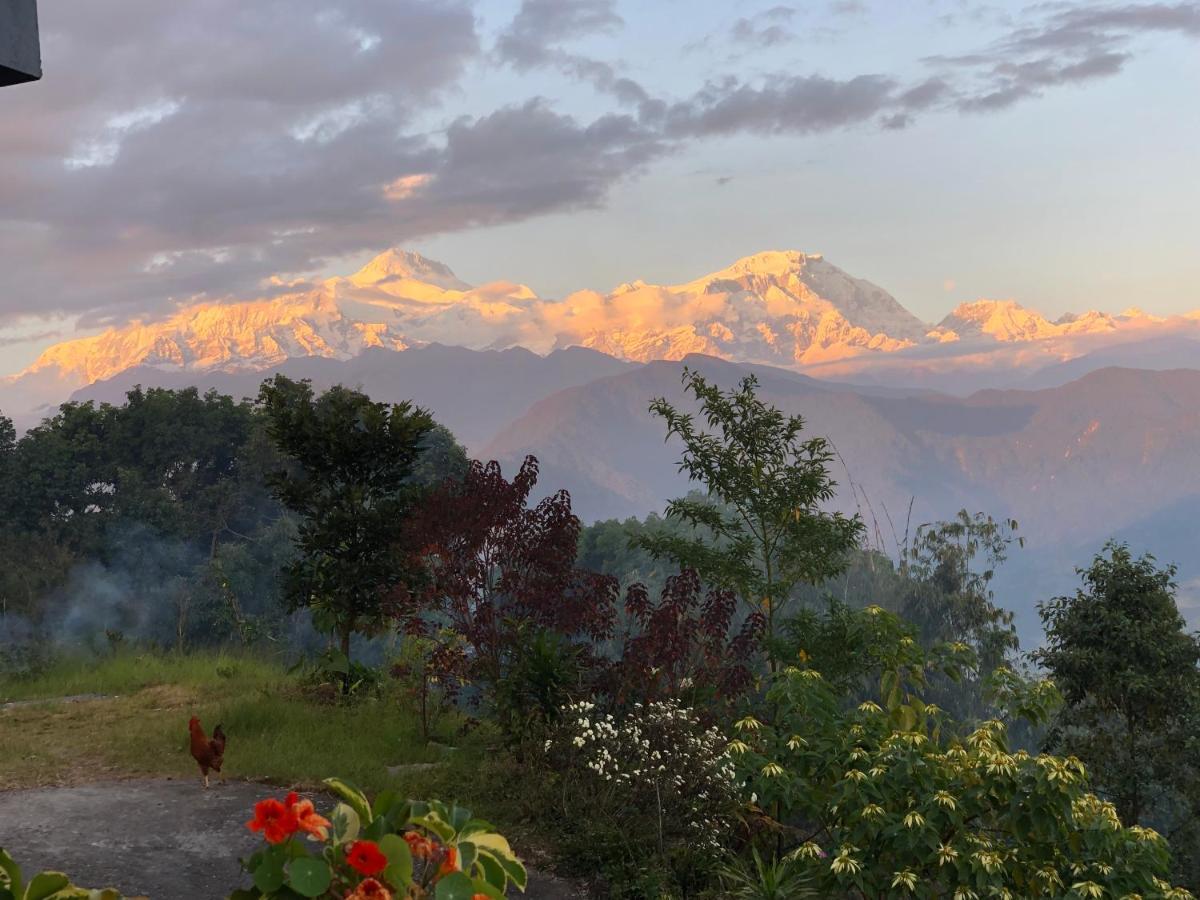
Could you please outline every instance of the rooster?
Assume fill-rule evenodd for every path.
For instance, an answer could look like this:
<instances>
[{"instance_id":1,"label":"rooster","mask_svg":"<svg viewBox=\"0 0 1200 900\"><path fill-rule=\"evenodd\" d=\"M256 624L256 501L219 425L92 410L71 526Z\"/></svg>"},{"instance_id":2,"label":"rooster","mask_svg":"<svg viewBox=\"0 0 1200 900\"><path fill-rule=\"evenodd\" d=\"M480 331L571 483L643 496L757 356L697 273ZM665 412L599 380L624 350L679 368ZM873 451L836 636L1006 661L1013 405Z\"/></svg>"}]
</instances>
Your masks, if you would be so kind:
<instances>
[{"instance_id":1,"label":"rooster","mask_svg":"<svg viewBox=\"0 0 1200 900\"><path fill-rule=\"evenodd\" d=\"M226 736L220 724L216 726L210 740L206 735L197 717L193 716L189 721L190 751L200 768L204 781L205 789L209 787L209 770L219 773L223 783L224 777L221 771L226 743Z\"/></svg>"}]
</instances>

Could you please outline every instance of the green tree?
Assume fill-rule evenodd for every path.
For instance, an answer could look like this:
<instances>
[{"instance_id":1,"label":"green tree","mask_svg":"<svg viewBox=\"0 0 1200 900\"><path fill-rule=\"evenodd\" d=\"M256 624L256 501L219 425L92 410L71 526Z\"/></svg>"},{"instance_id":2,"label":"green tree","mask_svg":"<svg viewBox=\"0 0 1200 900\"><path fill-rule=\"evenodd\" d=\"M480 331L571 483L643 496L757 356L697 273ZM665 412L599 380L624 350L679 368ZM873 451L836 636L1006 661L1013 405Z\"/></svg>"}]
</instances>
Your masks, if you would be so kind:
<instances>
[{"instance_id":1,"label":"green tree","mask_svg":"<svg viewBox=\"0 0 1200 900\"><path fill-rule=\"evenodd\" d=\"M466 477L469 467L469 460L465 449L457 440L450 430L439 424L435 424L433 428L422 438L421 451L412 474L412 481L423 487L434 487L449 478L460 480Z\"/></svg>"},{"instance_id":2,"label":"green tree","mask_svg":"<svg viewBox=\"0 0 1200 900\"><path fill-rule=\"evenodd\" d=\"M970 644L979 656L981 670L986 673L1005 663L1007 657L1019 647L1012 612L996 606L991 584L998 566L1003 563L1012 544L1024 546L1024 539L1016 535L1016 520L996 520L982 512L971 515L964 509L952 520L920 526L900 568L908 583L898 611L902 618L914 624L926 645L939 641L958 641Z\"/></svg>"},{"instance_id":3,"label":"green tree","mask_svg":"<svg viewBox=\"0 0 1200 900\"><path fill-rule=\"evenodd\" d=\"M1200 640L1188 633L1175 601L1174 566L1159 567L1152 555L1134 558L1126 544L1110 542L1087 569L1078 570L1083 583L1073 596L1059 597L1038 606L1046 631L1046 644L1032 656L1053 678L1067 700L1047 740L1051 748L1076 755L1087 764L1103 794L1111 799L1123 821L1160 823L1170 837L1193 829L1200 814L1200 751L1196 729L1200 721Z\"/></svg>"},{"instance_id":4,"label":"green tree","mask_svg":"<svg viewBox=\"0 0 1200 900\"><path fill-rule=\"evenodd\" d=\"M663 397L653 400L650 411L666 421L668 437L677 436L685 446L679 469L704 487L708 496L693 495L669 501L666 516L691 526L691 535L663 531L639 537L639 544L656 556L696 570L707 583L733 590L747 604L764 615L770 665L775 667L772 645L777 614L800 582L820 582L842 570L847 553L858 544L863 529L860 519L822 510L820 506L834 498L836 485L828 473L833 456L824 437L801 438L805 423L800 416L788 415L757 397L757 378L748 375L734 390L724 391L686 367L683 382L699 403L704 421L713 432L701 430L692 415L679 411Z\"/></svg>"},{"instance_id":5,"label":"green tree","mask_svg":"<svg viewBox=\"0 0 1200 900\"><path fill-rule=\"evenodd\" d=\"M412 477L426 436L435 426L428 412L405 403L393 405L371 401L365 394L337 385L316 398L310 383L278 375L262 384L259 401L266 415L268 432L289 464L268 479L282 503L299 517L296 541L298 556L285 568L285 594L293 608L310 608L316 625L338 636L341 650L348 663L352 634L379 632L389 620L383 605L386 594L413 574L400 537L419 488Z\"/></svg>"}]
</instances>

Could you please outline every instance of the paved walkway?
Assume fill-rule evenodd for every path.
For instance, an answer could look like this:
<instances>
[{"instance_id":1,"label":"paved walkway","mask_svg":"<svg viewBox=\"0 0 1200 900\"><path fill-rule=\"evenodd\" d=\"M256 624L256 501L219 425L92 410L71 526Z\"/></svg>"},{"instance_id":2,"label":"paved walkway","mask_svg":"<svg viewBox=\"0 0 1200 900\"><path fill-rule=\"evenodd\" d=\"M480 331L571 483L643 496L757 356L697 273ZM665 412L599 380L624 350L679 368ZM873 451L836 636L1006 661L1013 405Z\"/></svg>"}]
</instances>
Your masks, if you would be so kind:
<instances>
[{"instance_id":1,"label":"paved walkway","mask_svg":"<svg viewBox=\"0 0 1200 900\"><path fill-rule=\"evenodd\" d=\"M198 780L155 779L101 783L77 787L36 789L0 793L0 845L11 853L26 873L51 868L67 872L77 883L91 888L116 887L129 897L148 897L152 900L223 900L233 888L249 884L237 861L257 847L257 838L244 828L256 801L280 790L259 784L232 781L205 791ZM528 900L569 900L582 896L564 882L532 871ZM326 800L317 802L320 808L333 805Z\"/></svg>"}]
</instances>

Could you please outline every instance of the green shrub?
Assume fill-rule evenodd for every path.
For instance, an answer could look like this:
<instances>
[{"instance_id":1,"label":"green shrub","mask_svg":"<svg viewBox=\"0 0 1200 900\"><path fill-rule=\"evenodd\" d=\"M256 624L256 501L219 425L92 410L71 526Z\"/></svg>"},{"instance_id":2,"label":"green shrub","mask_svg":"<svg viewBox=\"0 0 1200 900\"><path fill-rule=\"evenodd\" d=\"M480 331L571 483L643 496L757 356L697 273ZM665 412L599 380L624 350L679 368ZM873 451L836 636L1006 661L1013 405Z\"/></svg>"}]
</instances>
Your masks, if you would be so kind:
<instances>
[{"instance_id":1,"label":"green shrub","mask_svg":"<svg viewBox=\"0 0 1200 900\"><path fill-rule=\"evenodd\" d=\"M962 735L941 710L920 700L924 668L913 664L908 644L905 664L883 671L879 700L846 710L840 695L816 669L790 666L774 679L766 697L770 718L746 717L736 724L740 735L730 746L754 799L789 839L792 859L802 863L826 895L980 898L987 897L1191 897L1164 881L1171 868L1166 840L1147 828L1123 827L1111 805L1090 793L1083 765L1076 759L1009 751L1006 724L995 718ZM1058 695L1049 683L1026 684L1006 670L998 670L1006 704L1036 718L1047 716ZM875 606L864 615L889 616Z\"/></svg>"}]
</instances>

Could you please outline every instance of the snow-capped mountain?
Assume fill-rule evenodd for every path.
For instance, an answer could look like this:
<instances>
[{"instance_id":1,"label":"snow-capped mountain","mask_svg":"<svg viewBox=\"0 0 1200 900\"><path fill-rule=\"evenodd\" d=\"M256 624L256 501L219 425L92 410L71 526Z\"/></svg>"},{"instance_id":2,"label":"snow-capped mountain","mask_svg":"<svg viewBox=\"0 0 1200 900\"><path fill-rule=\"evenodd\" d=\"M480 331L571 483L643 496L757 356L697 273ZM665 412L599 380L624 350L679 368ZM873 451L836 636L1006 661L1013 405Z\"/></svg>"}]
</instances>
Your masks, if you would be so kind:
<instances>
[{"instance_id":1,"label":"snow-capped mountain","mask_svg":"<svg viewBox=\"0 0 1200 900\"><path fill-rule=\"evenodd\" d=\"M1150 316L1134 306L1116 316L1093 310L1080 314L1067 314L1052 322L1037 312L1026 308L1012 300L979 300L961 304L940 322L929 335L943 342L974 338L985 338L1003 342L1035 341L1075 335L1097 335L1113 333L1120 329L1150 326L1165 321L1162 317Z\"/></svg>"},{"instance_id":2,"label":"snow-capped mountain","mask_svg":"<svg viewBox=\"0 0 1200 900\"><path fill-rule=\"evenodd\" d=\"M523 347L543 354L573 346L587 347L625 361L677 360L695 352L738 362L780 366L829 377L858 378L919 383L923 374L954 380L964 373L1036 368L1080 357L1113 340L1146 339L1170 332L1200 337L1200 315L1161 320L1133 308L1117 316L1096 312L1051 321L1011 300L981 300L960 305L934 328L923 323L882 288L848 274L818 255L782 250L748 256L723 269L682 284L627 283L606 294L584 289L560 299L541 298L525 285L500 280L475 287L459 279L448 266L396 248L378 256L352 275L313 282L271 282L267 296L242 301L192 304L156 322L138 321L50 347L27 370L0 380L0 409L20 414L66 398L72 391L137 367L179 373L266 371L290 359L315 357L347 361L372 347L395 351L436 343L478 350Z\"/></svg>"},{"instance_id":3,"label":"snow-capped mountain","mask_svg":"<svg viewBox=\"0 0 1200 900\"><path fill-rule=\"evenodd\" d=\"M692 352L791 365L901 348L921 339L927 328L878 286L853 278L818 256L791 252L761 253L687 284L667 286L633 282L606 294L579 290L560 301L539 299L527 286L500 281L475 288L457 278L448 267L410 252L391 249L352 275L310 283L272 284L273 297L237 302L195 304L156 322L138 322L53 346L16 379L52 374L56 382L75 387L101 380L137 365L184 371L265 369L300 355L349 359L371 346L396 350L433 341L478 349L523 346L542 352L573 345L587 346L626 360L677 359Z\"/></svg>"}]
</instances>

